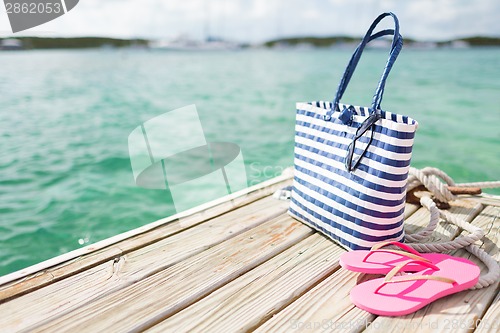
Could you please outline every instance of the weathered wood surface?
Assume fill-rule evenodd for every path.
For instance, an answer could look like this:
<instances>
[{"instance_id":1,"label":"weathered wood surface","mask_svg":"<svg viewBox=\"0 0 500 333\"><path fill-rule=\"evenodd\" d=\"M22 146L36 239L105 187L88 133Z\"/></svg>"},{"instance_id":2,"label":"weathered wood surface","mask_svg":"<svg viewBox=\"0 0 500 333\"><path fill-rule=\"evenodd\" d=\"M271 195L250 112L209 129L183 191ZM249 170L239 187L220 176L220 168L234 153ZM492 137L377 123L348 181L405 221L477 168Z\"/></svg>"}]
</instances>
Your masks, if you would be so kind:
<instances>
[{"instance_id":1,"label":"weathered wood surface","mask_svg":"<svg viewBox=\"0 0 500 333\"><path fill-rule=\"evenodd\" d=\"M286 203L277 201L271 197L267 197L256 202L251 206L245 206L213 219L136 250L111 259L101 264L35 291L17 298L8 303L0 304L0 313L4 314L0 319L0 326L6 329L19 328L28 328L56 318L82 305L133 284L185 259L252 228L284 213L287 207Z\"/></svg>"},{"instance_id":2,"label":"weathered wood surface","mask_svg":"<svg viewBox=\"0 0 500 333\"><path fill-rule=\"evenodd\" d=\"M496 333L500 331L500 293L497 292L497 295L493 302L489 307L487 311L482 318L478 318L475 323L475 327L478 329L474 332L486 333L487 332L492 333Z\"/></svg>"},{"instance_id":3,"label":"weathered wood surface","mask_svg":"<svg viewBox=\"0 0 500 333\"><path fill-rule=\"evenodd\" d=\"M157 332L189 332L226 331L230 332L251 330L293 301L317 283L339 268L338 259L343 250L322 236L316 233L291 248L237 279L219 289L212 294L157 325L151 331Z\"/></svg>"},{"instance_id":4,"label":"weathered wood surface","mask_svg":"<svg viewBox=\"0 0 500 333\"><path fill-rule=\"evenodd\" d=\"M339 269L299 299L274 316L257 329L256 332L262 333L271 332L288 332L292 331L317 332L327 332L332 331L353 332L362 330L365 326L372 322L375 316L369 313L354 307L349 298L349 292L357 283L359 274L342 269Z\"/></svg>"},{"instance_id":5,"label":"weathered wood surface","mask_svg":"<svg viewBox=\"0 0 500 333\"><path fill-rule=\"evenodd\" d=\"M338 266L338 257L346 250L285 214L289 203L271 198L272 191L290 183L290 179L284 178L261 187L180 218L160 221L122 239L67 260L0 285L0 332L78 332L134 331L165 332L228 332L245 331L268 332L352 332L373 331L396 332L449 332L499 332L500 302L498 283L486 289L466 291L440 299L411 315L396 318L378 317L355 307L349 300L349 291L357 284L374 277L347 271ZM481 227L488 233L479 245L499 260L500 197L472 197L453 202L450 213ZM428 224L429 212L419 206L406 204L406 232L415 232ZM462 233L456 226L441 222L429 241L453 239ZM454 255L471 257L466 251L458 250Z\"/></svg>"},{"instance_id":6,"label":"weathered wood surface","mask_svg":"<svg viewBox=\"0 0 500 333\"><path fill-rule=\"evenodd\" d=\"M33 330L37 332L55 331L60 332L74 332L82 328L91 332L114 331L136 331L150 327L173 313L177 312L259 265L313 233L309 228L287 216L272 220L192 257L118 291L96 300Z\"/></svg>"}]
</instances>

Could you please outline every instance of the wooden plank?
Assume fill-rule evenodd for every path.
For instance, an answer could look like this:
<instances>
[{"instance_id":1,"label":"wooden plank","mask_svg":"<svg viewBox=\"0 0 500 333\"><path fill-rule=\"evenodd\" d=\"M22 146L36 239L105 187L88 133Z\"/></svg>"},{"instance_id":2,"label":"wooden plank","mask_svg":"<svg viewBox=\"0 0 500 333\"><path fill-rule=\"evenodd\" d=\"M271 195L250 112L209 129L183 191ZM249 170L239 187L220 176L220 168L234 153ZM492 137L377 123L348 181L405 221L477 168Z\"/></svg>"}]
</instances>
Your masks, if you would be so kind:
<instances>
[{"instance_id":1,"label":"wooden plank","mask_svg":"<svg viewBox=\"0 0 500 333\"><path fill-rule=\"evenodd\" d=\"M81 306L134 283L200 252L285 213L289 203L268 197L251 204L225 214L159 241L99 265L35 291L0 305L0 327L7 330L20 330L52 320Z\"/></svg>"},{"instance_id":2,"label":"wooden plank","mask_svg":"<svg viewBox=\"0 0 500 333\"><path fill-rule=\"evenodd\" d=\"M467 199L472 201L476 201L485 205L500 207L500 196L496 195L492 195L484 193L482 195L476 196L468 196L466 197Z\"/></svg>"},{"instance_id":3,"label":"wooden plank","mask_svg":"<svg viewBox=\"0 0 500 333\"><path fill-rule=\"evenodd\" d=\"M185 216L181 213L178 219L179 214L158 221L104 241L76 250L62 256L51 259L46 263L42 263L0 278L0 303L55 282L67 277L105 262L129 252L155 242L207 220L248 204L271 194L276 190L285 186L291 184L290 175L286 174L245 190L239 197L233 196L215 204L201 211L192 210L192 215ZM108 244L102 247L100 243ZM38 270L37 266L44 267ZM58 263L52 266L52 262Z\"/></svg>"},{"instance_id":4,"label":"wooden plank","mask_svg":"<svg viewBox=\"0 0 500 333\"><path fill-rule=\"evenodd\" d=\"M344 250L319 234L314 234L298 244L247 273L187 308L153 327L150 332L225 332L247 331L253 329L334 271L339 268L338 259L340 255Z\"/></svg>"},{"instance_id":5,"label":"wooden plank","mask_svg":"<svg viewBox=\"0 0 500 333\"><path fill-rule=\"evenodd\" d=\"M379 317L374 321L374 325L367 331L373 331L381 327L388 332L400 332L402 328L423 332L448 332L451 330L454 332L469 332L475 329L478 318L481 318L487 307L497 294L498 284L495 284L489 287L477 290L468 290L442 298L432 303L420 310L412 314L393 318L389 317ZM484 209L473 221L472 223L482 228L487 232L486 236L487 240L481 243L481 247L487 252L491 254L496 260L500 260L499 248L500 208L489 206ZM479 260L462 249L453 253L453 255L465 257L473 261L482 268L482 273L484 273L484 266Z\"/></svg>"},{"instance_id":6,"label":"wooden plank","mask_svg":"<svg viewBox=\"0 0 500 333\"><path fill-rule=\"evenodd\" d=\"M375 316L369 313L354 307L350 300L349 295L351 289L357 284L357 280L365 276L342 269L340 269L319 284L297 300L281 311L255 330L256 333L280 332L328 332L332 331L351 332L358 332L364 328L372 322Z\"/></svg>"},{"instance_id":7,"label":"wooden plank","mask_svg":"<svg viewBox=\"0 0 500 333\"><path fill-rule=\"evenodd\" d=\"M312 234L313 230L285 215L279 218L272 220L222 243L127 287L83 306L49 323L30 329L36 332L54 331L61 332L87 331L92 332L121 331L139 331L150 327L169 316L179 311L290 247Z\"/></svg>"},{"instance_id":8,"label":"wooden plank","mask_svg":"<svg viewBox=\"0 0 500 333\"><path fill-rule=\"evenodd\" d=\"M406 220L411 216L417 211L419 210L421 206L419 205L407 203L405 205L405 220Z\"/></svg>"},{"instance_id":9,"label":"wooden plank","mask_svg":"<svg viewBox=\"0 0 500 333\"><path fill-rule=\"evenodd\" d=\"M478 318L475 323L475 327L478 328L473 332L478 333L496 333L500 331L500 294L497 288L497 294L491 305L485 314L482 318Z\"/></svg>"}]
</instances>

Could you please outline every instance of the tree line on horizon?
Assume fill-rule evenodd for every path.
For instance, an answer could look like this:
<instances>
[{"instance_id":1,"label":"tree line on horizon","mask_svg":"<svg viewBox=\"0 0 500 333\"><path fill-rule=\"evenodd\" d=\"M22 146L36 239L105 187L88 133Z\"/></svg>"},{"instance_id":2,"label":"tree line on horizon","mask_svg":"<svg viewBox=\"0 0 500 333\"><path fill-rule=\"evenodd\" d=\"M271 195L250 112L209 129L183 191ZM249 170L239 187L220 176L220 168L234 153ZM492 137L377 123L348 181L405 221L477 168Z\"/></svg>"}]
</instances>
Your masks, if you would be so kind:
<instances>
[{"instance_id":1,"label":"tree line on horizon","mask_svg":"<svg viewBox=\"0 0 500 333\"><path fill-rule=\"evenodd\" d=\"M21 41L23 49L64 49L93 48L108 47L112 48L135 47L148 47L151 41L147 39L122 39L102 37L83 37L61 38L35 37L16 37L15 39ZM315 47L329 47L341 44L359 43L361 37L341 36L322 37L306 36L304 37L297 37L281 38L268 41L262 44L264 47L273 47L283 45L295 46L303 44L309 45ZM495 37L476 36L472 37L460 38L452 40L433 42L438 46L444 46L449 45L454 42L464 42L473 47L494 46L500 46L500 38ZM410 45L420 42L413 39L405 38L405 43ZM12 38L0 38L0 42L7 39L13 39ZM242 44L242 46L248 46L248 44Z\"/></svg>"}]
</instances>

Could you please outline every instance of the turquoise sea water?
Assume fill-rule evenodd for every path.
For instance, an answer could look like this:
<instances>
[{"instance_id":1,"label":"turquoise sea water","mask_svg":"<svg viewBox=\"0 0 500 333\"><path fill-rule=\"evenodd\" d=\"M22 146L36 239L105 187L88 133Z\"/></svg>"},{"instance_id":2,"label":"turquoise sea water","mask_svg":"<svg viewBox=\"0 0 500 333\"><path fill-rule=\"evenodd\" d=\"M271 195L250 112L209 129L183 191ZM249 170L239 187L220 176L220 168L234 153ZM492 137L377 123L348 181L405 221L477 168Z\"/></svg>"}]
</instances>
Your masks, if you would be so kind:
<instances>
[{"instance_id":1,"label":"turquoise sea water","mask_svg":"<svg viewBox=\"0 0 500 333\"><path fill-rule=\"evenodd\" d=\"M232 142L240 146L245 160L248 182L253 184L277 175L293 162L295 101L331 100L352 50L252 50L236 52L209 52L191 53L127 50L90 50L82 51L0 52L0 276L68 251L143 225L174 213L170 198L164 191L143 189L135 186L128 154L127 137L133 129L145 121L163 113L190 104L196 104L208 140ZM402 52L389 78L382 105L385 110L412 116L419 122L412 162L415 167L433 166L443 169L458 182L500 180L500 49L428 50L408 50ZM365 54L342 101L368 106L385 63L386 52L372 49Z\"/></svg>"}]
</instances>

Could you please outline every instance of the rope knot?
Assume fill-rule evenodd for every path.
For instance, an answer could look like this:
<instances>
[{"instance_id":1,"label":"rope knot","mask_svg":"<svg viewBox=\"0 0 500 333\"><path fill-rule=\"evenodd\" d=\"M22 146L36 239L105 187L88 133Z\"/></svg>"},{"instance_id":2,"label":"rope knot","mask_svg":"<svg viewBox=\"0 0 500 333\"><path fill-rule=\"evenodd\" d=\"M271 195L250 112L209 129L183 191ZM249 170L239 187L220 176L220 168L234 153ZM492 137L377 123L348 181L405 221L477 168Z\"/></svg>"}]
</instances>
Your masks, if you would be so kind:
<instances>
[{"instance_id":1,"label":"rope knot","mask_svg":"<svg viewBox=\"0 0 500 333\"><path fill-rule=\"evenodd\" d=\"M436 168L428 167L421 169L410 167L408 182L408 202L413 203L420 203L420 199L415 196L415 192L427 190L429 192L433 195L436 203L441 209L449 208L448 202L456 199L456 196L450 191L449 186L454 186L455 184L452 178L442 171Z\"/></svg>"}]
</instances>

